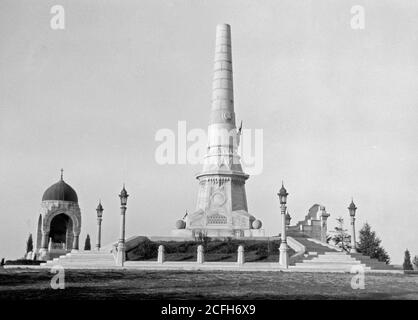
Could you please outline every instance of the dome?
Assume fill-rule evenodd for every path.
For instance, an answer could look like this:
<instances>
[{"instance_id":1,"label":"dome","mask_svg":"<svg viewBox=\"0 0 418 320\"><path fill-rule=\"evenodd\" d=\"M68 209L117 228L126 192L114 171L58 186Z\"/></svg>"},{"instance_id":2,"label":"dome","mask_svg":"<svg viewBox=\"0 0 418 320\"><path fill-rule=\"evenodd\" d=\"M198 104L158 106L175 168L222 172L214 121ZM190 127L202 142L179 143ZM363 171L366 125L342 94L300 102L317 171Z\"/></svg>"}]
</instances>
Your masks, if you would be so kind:
<instances>
[{"instance_id":1,"label":"dome","mask_svg":"<svg viewBox=\"0 0 418 320\"><path fill-rule=\"evenodd\" d=\"M41 201L54 200L69 201L78 203L78 199L77 195L75 191L71 186L66 183L61 179L60 181L54 184L47 189L44 193Z\"/></svg>"}]
</instances>

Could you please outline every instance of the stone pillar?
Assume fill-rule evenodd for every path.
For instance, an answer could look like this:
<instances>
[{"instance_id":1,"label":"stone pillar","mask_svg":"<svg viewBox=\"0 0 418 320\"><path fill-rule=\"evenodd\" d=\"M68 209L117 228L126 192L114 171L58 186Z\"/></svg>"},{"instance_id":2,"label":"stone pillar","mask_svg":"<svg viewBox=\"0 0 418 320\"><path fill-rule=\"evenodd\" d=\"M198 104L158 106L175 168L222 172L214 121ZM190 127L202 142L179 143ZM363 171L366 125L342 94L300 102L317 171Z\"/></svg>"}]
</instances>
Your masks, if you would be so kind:
<instances>
[{"instance_id":1,"label":"stone pillar","mask_svg":"<svg viewBox=\"0 0 418 320\"><path fill-rule=\"evenodd\" d=\"M330 214L326 212L326 210L324 206L322 206L321 209L321 237L320 241L326 243L327 243L327 220L330 215Z\"/></svg>"},{"instance_id":2,"label":"stone pillar","mask_svg":"<svg viewBox=\"0 0 418 320\"><path fill-rule=\"evenodd\" d=\"M244 248L241 244L238 248L238 252L237 263L240 265L244 264L245 262Z\"/></svg>"},{"instance_id":3,"label":"stone pillar","mask_svg":"<svg viewBox=\"0 0 418 320\"><path fill-rule=\"evenodd\" d=\"M357 253L356 244L355 224L355 217L353 216L351 216L351 246L350 253Z\"/></svg>"},{"instance_id":4,"label":"stone pillar","mask_svg":"<svg viewBox=\"0 0 418 320\"><path fill-rule=\"evenodd\" d=\"M49 232L42 232L41 247L39 251L39 260L48 260L49 256L48 253L48 246Z\"/></svg>"},{"instance_id":5,"label":"stone pillar","mask_svg":"<svg viewBox=\"0 0 418 320\"><path fill-rule=\"evenodd\" d=\"M122 205L121 208L120 232L120 235L118 243L117 252L117 257L116 262L118 266L123 266L125 261L125 220L126 206Z\"/></svg>"},{"instance_id":6,"label":"stone pillar","mask_svg":"<svg viewBox=\"0 0 418 320\"><path fill-rule=\"evenodd\" d=\"M158 248L158 257L157 262L161 264L165 262L165 252L163 244L162 246L161 244Z\"/></svg>"},{"instance_id":7,"label":"stone pillar","mask_svg":"<svg viewBox=\"0 0 418 320\"><path fill-rule=\"evenodd\" d=\"M281 204L281 208L282 226L281 240L280 251L279 264L283 267L288 269L289 263L288 248L287 244L286 229L286 206L285 204Z\"/></svg>"},{"instance_id":8,"label":"stone pillar","mask_svg":"<svg viewBox=\"0 0 418 320\"><path fill-rule=\"evenodd\" d=\"M97 221L98 228L97 233L97 241L96 245L97 251L100 251L101 243L101 226L102 218L98 218Z\"/></svg>"},{"instance_id":9,"label":"stone pillar","mask_svg":"<svg viewBox=\"0 0 418 320\"><path fill-rule=\"evenodd\" d=\"M78 252L79 248L79 234L76 234L74 233L73 243L72 252Z\"/></svg>"},{"instance_id":10,"label":"stone pillar","mask_svg":"<svg viewBox=\"0 0 418 320\"><path fill-rule=\"evenodd\" d=\"M202 264L204 263L204 249L202 245L199 245L197 248L197 263Z\"/></svg>"},{"instance_id":11,"label":"stone pillar","mask_svg":"<svg viewBox=\"0 0 418 320\"><path fill-rule=\"evenodd\" d=\"M48 248L48 242L49 236L49 232L43 232L42 234L41 249L43 249L47 250Z\"/></svg>"}]
</instances>

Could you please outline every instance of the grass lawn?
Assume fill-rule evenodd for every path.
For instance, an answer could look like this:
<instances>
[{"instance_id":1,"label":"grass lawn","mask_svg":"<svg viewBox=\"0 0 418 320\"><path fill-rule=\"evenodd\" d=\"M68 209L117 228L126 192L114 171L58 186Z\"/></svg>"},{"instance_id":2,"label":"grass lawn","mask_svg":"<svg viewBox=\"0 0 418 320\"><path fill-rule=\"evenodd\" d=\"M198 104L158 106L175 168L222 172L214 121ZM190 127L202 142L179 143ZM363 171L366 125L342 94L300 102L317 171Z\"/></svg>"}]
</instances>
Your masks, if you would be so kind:
<instances>
[{"instance_id":1,"label":"grass lawn","mask_svg":"<svg viewBox=\"0 0 418 320\"><path fill-rule=\"evenodd\" d=\"M418 275L399 275L365 274L365 290L352 290L350 283L353 275L347 274L260 272L207 272L199 271L195 272L177 271L101 271L69 270L65 271L65 282L66 286L64 290L53 290L50 286L50 281L53 275L47 270L24 270L0 269L0 299L125 299L131 300L138 299L240 299L418 299Z\"/></svg>"}]
</instances>

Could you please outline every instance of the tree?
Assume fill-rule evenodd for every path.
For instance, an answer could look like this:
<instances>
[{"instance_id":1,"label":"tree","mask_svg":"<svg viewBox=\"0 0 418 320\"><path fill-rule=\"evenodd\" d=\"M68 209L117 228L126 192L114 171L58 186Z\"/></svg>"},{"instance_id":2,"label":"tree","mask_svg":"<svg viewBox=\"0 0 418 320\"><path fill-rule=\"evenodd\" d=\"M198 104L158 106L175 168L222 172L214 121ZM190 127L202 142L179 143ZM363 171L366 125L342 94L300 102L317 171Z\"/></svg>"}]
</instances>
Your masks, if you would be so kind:
<instances>
[{"instance_id":1,"label":"tree","mask_svg":"<svg viewBox=\"0 0 418 320\"><path fill-rule=\"evenodd\" d=\"M351 236L347 233L347 229L344 229L344 218L340 217L336 219L338 223L337 227L334 228L336 229L332 232L335 233L327 239L328 243L331 239L332 240L336 246L340 247L343 251L349 252L349 251L351 247Z\"/></svg>"},{"instance_id":2,"label":"tree","mask_svg":"<svg viewBox=\"0 0 418 320\"><path fill-rule=\"evenodd\" d=\"M381 247L381 240L377 237L375 232L371 230L370 224L365 223L359 233L360 237L360 241L358 242L357 247L358 252L382 262L389 264L391 259L383 247Z\"/></svg>"},{"instance_id":3,"label":"tree","mask_svg":"<svg viewBox=\"0 0 418 320\"><path fill-rule=\"evenodd\" d=\"M403 270L413 270L413 266L412 266L410 254L408 249L406 249L404 257L403 268Z\"/></svg>"},{"instance_id":4,"label":"tree","mask_svg":"<svg viewBox=\"0 0 418 320\"><path fill-rule=\"evenodd\" d=\"M33 251L33 240L32 235L30 232L26 245L26 253L28 253Z\"/></svg>"},{"instance_id":5,"label":"tree","mask_svg":"<svg viewBox=\"0 0 418 320\"><path fill-rule=\"evenodd\" d=\"M91 245L90 238L89 234L87 234L85 242L84 250L91 250Z\"/></svg>"},{"instance_id":6,"label":"tree","mask_svg":"<svg viewBox=\"0 0 418 320\"><path fill-rule=\"evenodd\" d=\"M418 256L415 256L413 260L413 265L414 265L416 270L418 270Z\"/></svg>"}]
</instances>

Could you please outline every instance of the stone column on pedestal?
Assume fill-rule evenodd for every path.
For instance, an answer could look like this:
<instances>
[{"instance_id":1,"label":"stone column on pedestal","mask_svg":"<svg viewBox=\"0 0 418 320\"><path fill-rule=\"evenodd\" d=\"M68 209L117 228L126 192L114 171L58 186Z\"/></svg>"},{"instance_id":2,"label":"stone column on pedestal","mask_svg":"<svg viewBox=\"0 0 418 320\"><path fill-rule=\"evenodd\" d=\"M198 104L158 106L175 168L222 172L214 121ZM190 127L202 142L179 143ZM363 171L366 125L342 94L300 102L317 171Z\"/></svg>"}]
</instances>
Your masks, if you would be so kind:
<instances>
[{"instance_id":1,"label":"stone column on pedestal","mask_svg":"<svg viewBox=\"0 0 418 320\"><path fill-rule=\"evenodd\" d=\"M101 245L101 227L103 211L104 211L102 204L101 206L101 202L100 200L97 209L96 207L97 215L97 228L98 226L97 235L97 240L96 245L97 251L100 251Z\"/></svg>"},{"instance_id":2,"label":"stone column on pedestal","mask_svg":"<svg viewBox=\"0 0 418 320\"><path fill-rule=\"evenodd\" d=\"M158 257L157 262L161 264L165 262L165 250L163 245L160 245L158 248Z\"/></svg>"},{"instance_id":3,"label":"stone column on pedestal","mask_svg":"<svg viewBox=\"0 0 418 320\"><path fill-rule=\"evenodd\" d=\"M125 261L125 217L126 207L122 205L121 209L120 226L120 236L118 241L117 252L117 265L122 266L124 266L123 265Z\"/></svg>"},{"instance_id":4,"label":"stone column on pedestal","mask_svg":"<svg viewBox=\"0 0 418 320\"><path fill-rule=\"evenodd\" d=\"M351 220L351 246L350 253L357 253L356 244L355 224L355 215L357 208L354 203L352 198L352 200L348 208Z\"/></svg>"},{"instance_id":5,"label":"stone column on pedestal","mask_svg":"<svg viewBox=\"0 0 418 320\"><path fill-rule=\"evenodd\" d=\"M244 264L245 262L244 248L241 244L238 248L238 252L237 263L240 265Z\"/></svg>"},{"instance_id":6,"label":"stone column on pedestal","mask_svg":"<svg viewBox=\"0 0 418 320\"><path fill-rule=\"evenodd\" d=\"M97 251L100 251L101 243L101 223L102 219L101 218L97 220L98 229L97 232L97 241L96 245Z\"/></svg>"},{"instance_id":7,"label":"stone column on pedestal","mask_svg":"<svg viewBox=\"0 0 418 320\"><path fill-rule=\"evenodd\" d=\"M120 235L118 243L117 250L116 264L119 266L123 266L125 261L125 218L127 199L129 195L125 189L124 185L120 195L119 196L121 200L121 206Z\"/></svg>"},{"instance_id":8,"label":"stone column on pedestal","mask_svg":"<svg viewBox=\"0 0 418 320\"><path fill-rule=\"evenodd\" d=\"M286 206L287 196L288 194L282 183L282 186L278 194L279 196L281 207L282 227L281 238L281 242L279 250L280 250L279 264L284 268L288 268L289 264L289 259L287 242L286 231Z\"/></svg>"}]
</instances>

